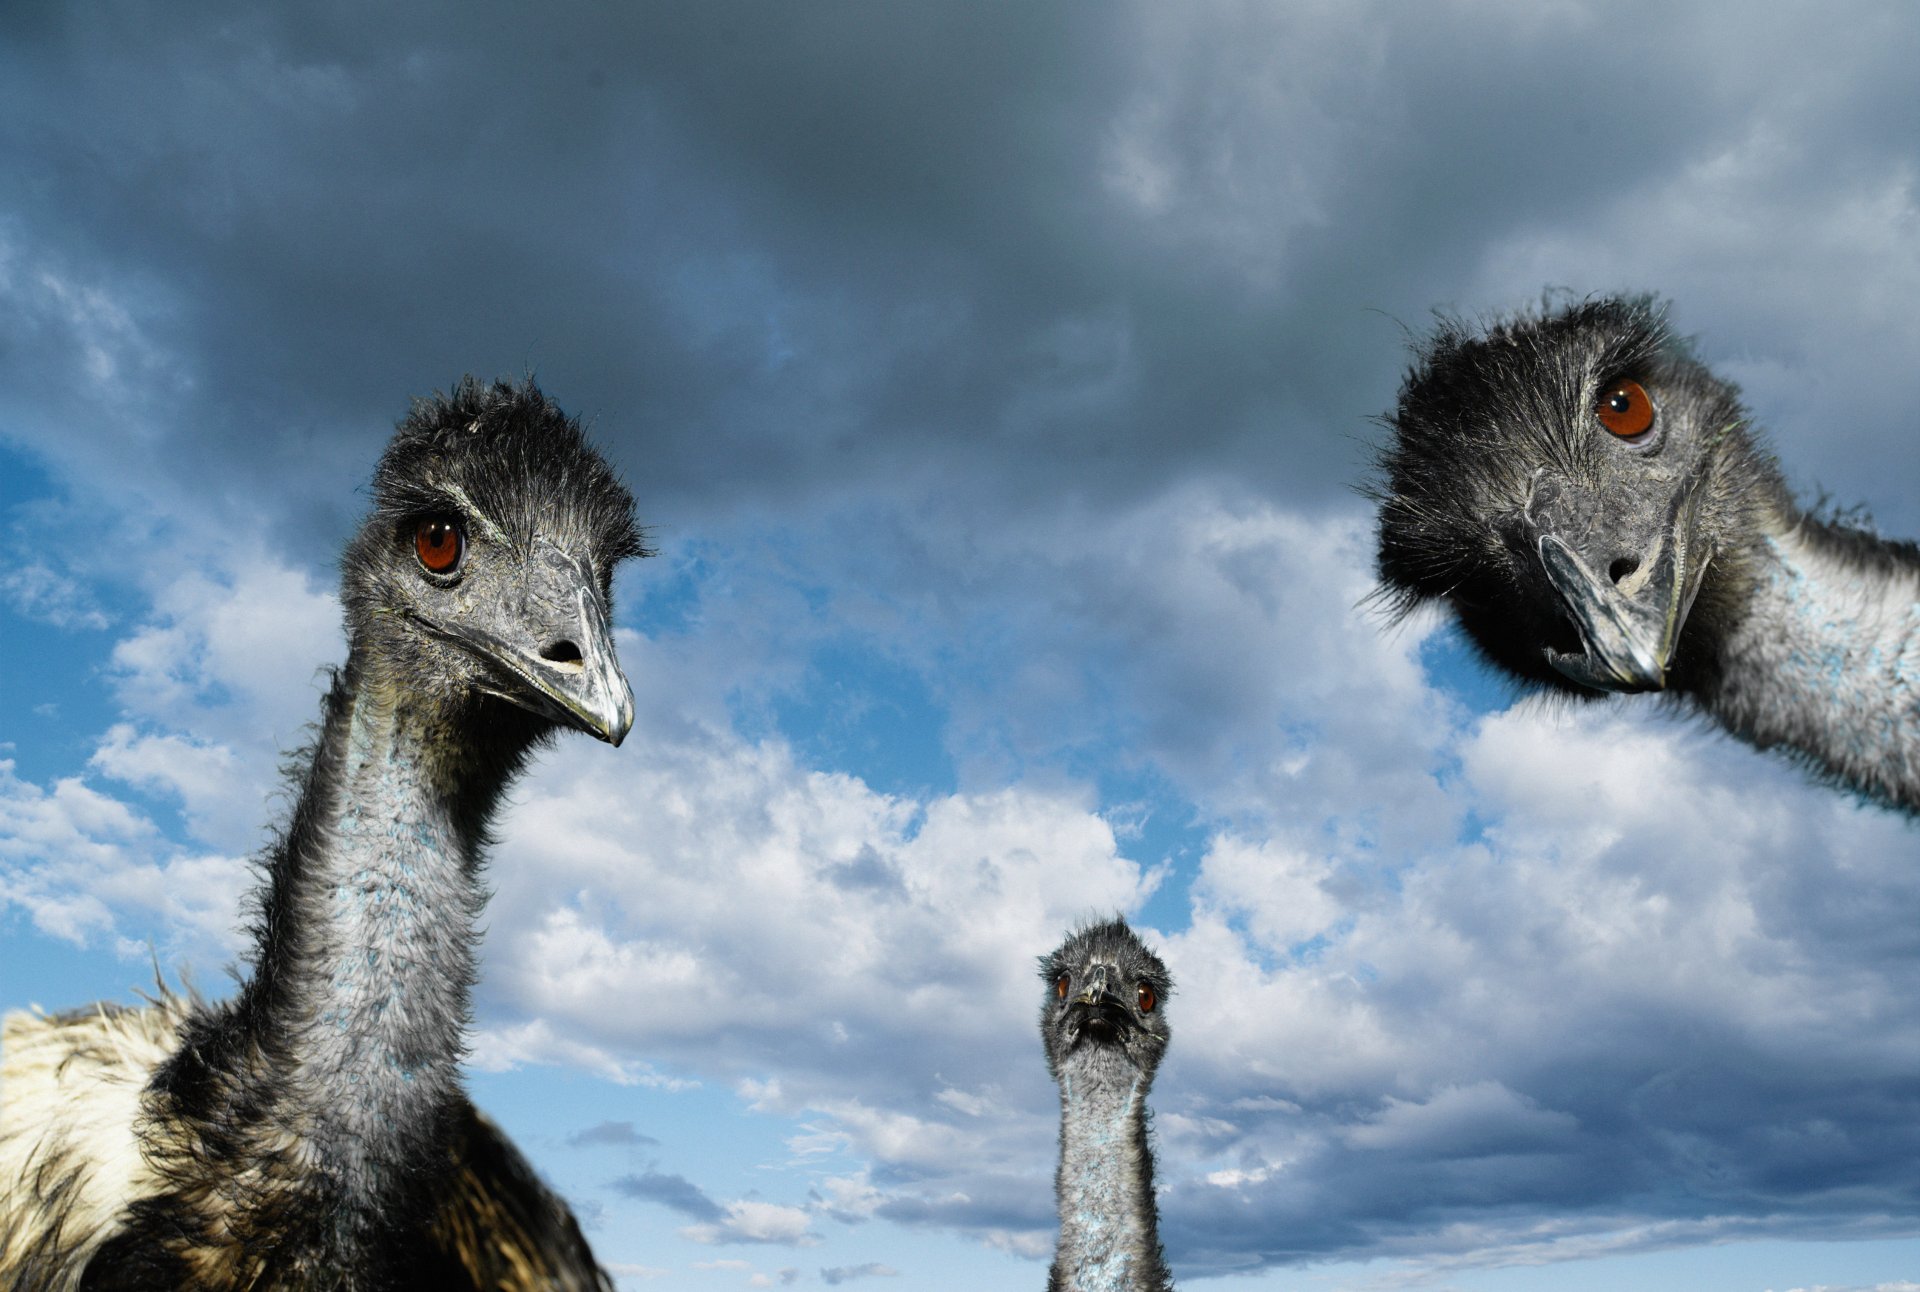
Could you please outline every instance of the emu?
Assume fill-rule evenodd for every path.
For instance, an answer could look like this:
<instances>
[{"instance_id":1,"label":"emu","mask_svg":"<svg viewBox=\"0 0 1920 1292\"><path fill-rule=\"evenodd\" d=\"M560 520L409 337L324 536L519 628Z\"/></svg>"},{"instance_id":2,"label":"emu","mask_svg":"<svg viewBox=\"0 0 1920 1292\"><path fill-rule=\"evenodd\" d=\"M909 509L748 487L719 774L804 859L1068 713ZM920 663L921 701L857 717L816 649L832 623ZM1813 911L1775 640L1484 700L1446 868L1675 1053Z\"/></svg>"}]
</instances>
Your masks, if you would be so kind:
<instances>
[{"instance_id":1,"label":"emu","mask_svg":"<svg viewBox=\"0 0 1920 1292\"><path fill-rule=\"evenodd\" d=\"M1173 988L1167 968L1119 918L1081 928L1039 963L1046 989L1039 1024L1049 1072L1060 1087L1062 1112L1056 1187L1061 1233L1048 1280L1048 1292L1169 1292L1173 1285L1160 1243L1145 1099L1171 1036L1163 1007Z\"/></svg>"},{"instance_id":2,"label":"emu","mask_svg":"<svg viewBox=\"0 0 1920 1292\"><path fill-rule=\"evenodd\" d=\"M489 819L531 753L564 727L619 745L633 722L632 694L614 656L610 595L614 565L645 550L629 493L571 420L533 384L484 384L467 377L447 396L415 402L375 470L372 509L341 560L349 654L324 700L319 730L294 780L295 807L260 861L250 974L235 999L214 1005L166 991L145 1009L103 1004L48 1017L14 1013L6 1021L0 1104L0 1286L27 1289L610 1289L569 1210L463 1093L458 1067L469 1010Z\"/></svg>"},{"instance_id":3,"label":"emu","mask_svg":"<svg viewBox=\"0 0 1920 1292\"><path fill-rule=\"evenodd\" d=\"M1401 389L1372 492L1379 503L1378 567L1385 597L1398 613L1429 601L1446 605L1485 659L1529 690L1587 698L1611 692L1662 691L1757 748L1778 748L1819 777L1910 813L1920 813L1920 548L1810 513L1795 502L1776 463L1759 443L1734 385L1712 374L1668 327L1662 306L1651 297L1589 300L1557 311L1508 316L1482 331L1445 321L1423 348Z\"/></svg>"}]
</instances>

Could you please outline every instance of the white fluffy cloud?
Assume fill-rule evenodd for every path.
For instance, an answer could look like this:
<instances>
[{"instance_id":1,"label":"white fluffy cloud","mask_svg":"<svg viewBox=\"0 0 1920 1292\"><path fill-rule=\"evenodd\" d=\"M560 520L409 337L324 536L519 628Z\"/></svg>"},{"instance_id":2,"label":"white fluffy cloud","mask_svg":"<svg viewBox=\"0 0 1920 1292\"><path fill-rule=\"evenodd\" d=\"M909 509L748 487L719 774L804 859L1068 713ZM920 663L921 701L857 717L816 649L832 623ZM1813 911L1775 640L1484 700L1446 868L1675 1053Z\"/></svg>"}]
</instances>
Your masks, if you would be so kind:
<instances>
[{"instance_id":1,"label":"white fluffy cloud","mask_svg":"<svg viewBox=\"0 0 1920 1292\"><path fill-rule=\"evenodd\" d=\"M42 560L29 560L0 574L0 595L23 617L66 629L83 628L99 630L107 627L109 621L83 582L58 573Z\"/></svg>"},{"instance_id":2,"label":"white fluffy cloud","mask_svg":"<svg viewBox=\"0 0 1920 1292\"><path fill-rule=\"evenodd\" d=\"M836 1070L903 1043L964 1073L979 1070L978 1046L993 1040L1008 1016L1029 1012L1033 961L1078 917L1139 905L1154 881L1118 850L1112 831L1083 796L1010 788L988 795L953 795L917 805L878 794L849 776L806 771L780 743L677 746L642 738L640 757L619 763L599 749L558 750L502 828L490 951L491 989L605 1044L613 1037L639 1055L670 1054L688 1044L708 1062L723 1058L749 1072L781 1055L789 1086L805 1081L792 1067Z\"/></svg>"},{"instance_id":3,"label":"white fluffy cloud","mask_svg":"<svg viewBox=\"0 0 1920 1292\"><path fill-rule=\"evenodd\" d=\"M344 661L345 649L337 598L298 567L245 555L236 562L198 550L198 535L151 565L151 613L113 649L114 686L126 713L193 743L201 763L216 745L244 758L243 774L255 786L274 777L278 752L318 715L318 701L325 688L323 669ZM185 773L168 788L186 798L189 812L212 810L204 783ZM151 777L154 767L126 762L136 776ZM126 744L132 736L117 732L111 743Z\"/></svg>"},{"instance_id":4,"label":"white fluffy cloud","mask_svg":"<svg viewBox=\"0 0 1920 1292\"><path fill-rule=\"evenodd\" d=\"M46 789L18 778L11 760L0 760L0 905L20 908L45 933L83 946L105 938L131 952L139 951L139 941L127 942L122 928L161 930L170 952L219 959L235 950L238 896L246 884L246 863L233 856L192 852L168 842L151 820L126 803L94 789L78 778L62 778Z\"/></svg>"},{"instance_id":5,"label":"white fluffy cloud","mask_svg":"<svg viewBox=\"0 0 1920 1292\"><path fill-rule=\"evenodd\" d=\"M726 1204L719 1220L684 1227L680 1232L692 1241L707 1245L742 1242L808 1246L817 1244L819 1238L811 1232L812 1217L803 1209L750 1200L742 1200Z\"/></svg>"},{"instance_id":6,"label":"white fluffy cloud","mask_svg":"<svg viewBox=\"0 0 1920 1292\"><path fill-rule=\"evenodd\" d=\"M112 678L125 717L96 736L87 776L67 776L43 786L21 778L12 762L0 765L0 898L26 912L41 930L80 945L107 943L143 955L143 939L156 938L169 953L210 969L240 950L241 899L251 881L245 858L265 838L280 781L279 758L317 711L316 660L342 658L336 603L295 569L255 562L229 573L187 563L190 548L146 552L139 569L156 587L151 606L112 651ZM163 818L170 805L180 809L191 842L176 840ZM152 798L130 797L115 786L135 789Z\"/></svg>"}]
</instances>

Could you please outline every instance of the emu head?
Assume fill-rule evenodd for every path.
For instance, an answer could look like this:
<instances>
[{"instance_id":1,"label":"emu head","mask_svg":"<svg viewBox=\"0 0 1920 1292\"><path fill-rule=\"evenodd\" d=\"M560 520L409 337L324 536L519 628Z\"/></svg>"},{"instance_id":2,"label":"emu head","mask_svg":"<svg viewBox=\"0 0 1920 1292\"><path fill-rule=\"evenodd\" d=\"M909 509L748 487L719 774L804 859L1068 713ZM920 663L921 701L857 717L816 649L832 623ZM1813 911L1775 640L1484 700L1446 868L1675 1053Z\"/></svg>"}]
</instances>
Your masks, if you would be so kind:
<instances>
[{"instance_id":1,"label":"emu head","mask_svg":"<svg viewBox=\"0 0 1920 1292\"><path fill-rule=\"evenodd\" d=\"M1069 1070L1082 1065L1110 1069L1118 1065L1150 1080L1171 1038L1164 1007L1174 985L1164 963L1140 941L1123 919L1115 919L1077 929L1056 951L1040 960L1040 975L1047 986L1039 1022L1050 1074L1058 1081Z\"/></svg>"},{"instance_id":2,"label":"emu head","mask_svg":"<svg viewBox=\"0 0 1920 1292\"><path fill-rule=\"evenodd\" d=\"M618 745L633 722L632 694L616 660L611 627L611 576L620 559L645 554L631 496L581 430L531 382L483 384L468 376L448 396L417 401L382 457L373 479L374 509L343 556L343 600L355 651L377 657L382 675L418 702L451 713L506 701L527 719L513 724L533 736L566 725Z\"/></svg>"},{"instance_id":3,"label":"emu head","mask_svg":"<svg viewBox=\"0 0 1920 1292\"><path fill-rule=\"evenodd\" d=\"M1432 599L1447 604L1488 659L1525 682L1572 694L1686 688L1710 656L1684 635L1691 616L1720 623L1737 603L1741 546L1755 531L1752 512L1770 495L1754 485L1779 475L1749 437L1735 386L1715 378L1668 329L1661 305L1646 297L1587 301L1556 312L1517 316L1480 331L1446 320L1420 351L1386 423L1393 437L1380 456L1378 566L1384 593L1401 613Z\"/></svg>"}]
</instances>

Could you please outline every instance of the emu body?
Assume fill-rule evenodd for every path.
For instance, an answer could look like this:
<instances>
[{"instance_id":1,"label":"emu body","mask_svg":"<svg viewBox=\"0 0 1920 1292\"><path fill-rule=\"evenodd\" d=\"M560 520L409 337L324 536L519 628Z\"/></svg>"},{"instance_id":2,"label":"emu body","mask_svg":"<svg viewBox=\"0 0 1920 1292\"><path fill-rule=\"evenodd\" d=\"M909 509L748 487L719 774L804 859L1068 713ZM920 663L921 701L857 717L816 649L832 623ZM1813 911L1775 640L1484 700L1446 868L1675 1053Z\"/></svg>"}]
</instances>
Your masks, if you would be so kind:
<instances>
[{"instance_id":1,"label":"emu body","mask_svg":"<svg viewBox=\"0 0 1920 1292\"><path fill-rule=\"evenodd\" d=\"M1654 300L1593 300L1553 313L1515 316L1481 330L1446 322L1426 344L1402 387L1373 491L1379 502L1379 569L1385 596L1400 611L1430 600L1445 604L1486 659L1528 689L1584 698L1619 691L1661 691L1755 746L1781 750L1825 779L1913 814L1920 808L1920 548L1811 514L1796 503L1777 465L1757 441L1735 386L1713 375L1671 331Z\"/></svg>"},{"instance_id":2,"label":"emu body","mask_svg":"<svg viewBox=\"0 0 1920 1292\"><path fill-rule=\"evenodd\" d=\"M288 824L263 860L252 973L235 999L214 1005L166 994L144 1011L102 1006L50 1018L10 1017L0 1093L0 1285L25 1289L191 1289L609 1288L570 1213L461 1091L458 1069L469 1006L488 823L502 794L537 744L565 725L617 744L631 723L631 695L612 655L609 596L612 565L642 550L629 495L571 422L535 388L464 383L449 398L416 404L375 473L375 509L342 561L350 657L334 679Z\"/></svg>"}]
</instances>

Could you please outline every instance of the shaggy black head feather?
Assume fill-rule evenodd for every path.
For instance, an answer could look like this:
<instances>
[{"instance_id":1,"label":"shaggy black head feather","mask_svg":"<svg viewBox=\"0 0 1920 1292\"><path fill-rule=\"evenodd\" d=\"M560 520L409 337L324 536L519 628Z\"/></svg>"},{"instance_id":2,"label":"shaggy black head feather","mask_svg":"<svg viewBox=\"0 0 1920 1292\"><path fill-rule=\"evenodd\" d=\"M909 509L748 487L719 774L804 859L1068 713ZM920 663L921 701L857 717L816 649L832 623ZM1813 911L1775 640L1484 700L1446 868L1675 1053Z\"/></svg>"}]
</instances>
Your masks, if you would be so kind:
<instances>
[{"instance_id":1,"label":"shaggy black head feather","mask_svg":"<svg viewBox=\"0 0 1920 1292\"><path fill-rule=\"evenodd\" d=\"M398 525L460 504L447 490L455 486L511 534L530 536L544 530L563 529L587 536L608 573L622 559L651 555L635 519L633 498L603 457L589 444L579 420L566 414L529 377L519 384L481 382L469 374L448 393L415 400L376 467L373 480L375 515Z\"/></svg>"},{"instance_id":2,"label":"shaggy black head feather","mask_svg":"<svg viewBox=\"0 0 1920 1292\"><path fill-rule=\"evenodd\" d=\"M1755 511L1782 505L1785 489L1772 458L1755 442L1735 387L1707 371L1688 341L1672 332L1658 299L1639 296L1593 300L1505 317L1480 327L1445 317L1421 349L1384 424L1392 436L1377 457L1378 476L1367 491L1380 503L1378 561L1384 602L1398 614L1429 601L1443 601L1487 659L1523 682L1570 695L1597 696L1550 661L1583 652L1582 632L1541 565L1540 539L1557 527L1605 579L1626 584L1660 553L1646 535L1682 491L1690 491L1690 519L1714 554L1694 588L1693 623L1668 663L1676 690L1700 682L1712 656L1700 639L1730 630L1752 578L1741 549L1753 541ZM1609 433L1596 418L1596 402L1623 380L1636 382L1650 393L1657 414L1651 430L1630 439Z\"/></svg>"}]
</instances>

